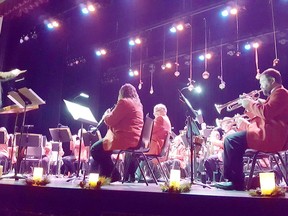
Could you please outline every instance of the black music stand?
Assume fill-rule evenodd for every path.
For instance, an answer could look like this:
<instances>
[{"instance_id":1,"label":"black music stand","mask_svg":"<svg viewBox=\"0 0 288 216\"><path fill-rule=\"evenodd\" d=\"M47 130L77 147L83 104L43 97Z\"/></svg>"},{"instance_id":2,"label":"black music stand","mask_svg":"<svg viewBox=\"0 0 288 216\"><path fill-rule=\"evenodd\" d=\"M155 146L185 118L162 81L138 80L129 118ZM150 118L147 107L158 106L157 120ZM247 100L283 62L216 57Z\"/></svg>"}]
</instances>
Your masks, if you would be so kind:
<instances>
[{"instance_id":1,"label":"black music stand","mask_svg":"<svg viewBox=\"0 0 288 216\"><path fill-rule=\"evenodd\" d=\"M25 133L16 133L15 135L15 139L16 145L20 148L21 147L26 149L26 153L24 159L25 161L29 161L29 160L33 162L38 161L38 164L41 160L42 154L42 145L41 147L42 140L42 136L41 134ZM19 167L19 172L20 170L20 165ZM31 147L30 149L27 147ZM27 157L28 155L28 159Z\"/></svg>"},{"instance_id":2,"label":"black music stand","mask_svg":"<svg viewBox=\"0 0 288 216\"><path fill-rule=\"evenodd\" d=\"M4 131L0 131L0 144L5 144L5 132ZM7 143L7 145L8 145L8 144Z\"/></svg>"},{"instance_id":3,"label":"black music stand","mask_svg":"<svg viewBox=\"0 0 288 216\"><path fill-rule=\"evenodd\" d=\"M73 141L72 140L72 135L69 127L62 127L58 128L49 128L49 131L53 141L58 143L59 144L56 150L57 150L57 175L61 174L60 173L60 165L59 161L60 147L60 143L67 142ZM53 149L53 144L52 147Z\"/></svg>"},{"instance_id":4,"label":"black music stand","mask_svg":"<svg viewBox=\"0 0 288 216\"><path fill-rule=\"evenodd\" d=\"M25 87L17 90L8 92L8 98L12 101L21 109L23 109L23 118L20 133L22 135L24 132L26 117L26 113L28 109L28 107L38 106L47 103L37 95L32 89L27 89L29 88ZM21 161L23 157L21 154L22 151L24 146L19 146L17 157L17 160L15 168L15 174L11 177L16 180L20 179L21 178L25 178L22 176L18 176L18 174L20 167ZM22 140L22 136L21 135L20 138L19 143L22 143L21 138ZM11 178L10 177L6 176L9 178ZM5 175L4 178L6 177Z\"/></svg>"},{"instance_id":5,"label":"black music stand","mask_svg":"<svg viewBox=\"0 0 288 216\"><path fill-rule=\"evenodd\" d=\"M74 120L82 122L81 123L81 129L80 136L79 153L78 157L77 174L76 176L78 179L80 171L81 155L81 149L83 137L83 123L87 123L91 125L98 125L98 123L94 116L89 108L72 102L65 100L64 101L68 110L74 119Z\"/></svg>"},{"instance_id":6,"label":"black music stand","mask_svg":"<svg viewBox=\"0 0 288 216\"><path fill-rule=\"evenodd\" d=\"M201 113L200 115L192 106L188 99L184 96L180 90L178 90L180 94L180 100L185 103L189 113L186 118L187 130L186 136L189 143L190 149L190 159L191 179L191 184L199 185L205 187L211 188L210 186L194 180L194 175L196 168L196 158L195 145L193 141L193 137L195 136L199 136L200 135L200 131L195 121L196 121L200 124L204 123L203 122L203 118Z\"/></svg>"}]
</instances>

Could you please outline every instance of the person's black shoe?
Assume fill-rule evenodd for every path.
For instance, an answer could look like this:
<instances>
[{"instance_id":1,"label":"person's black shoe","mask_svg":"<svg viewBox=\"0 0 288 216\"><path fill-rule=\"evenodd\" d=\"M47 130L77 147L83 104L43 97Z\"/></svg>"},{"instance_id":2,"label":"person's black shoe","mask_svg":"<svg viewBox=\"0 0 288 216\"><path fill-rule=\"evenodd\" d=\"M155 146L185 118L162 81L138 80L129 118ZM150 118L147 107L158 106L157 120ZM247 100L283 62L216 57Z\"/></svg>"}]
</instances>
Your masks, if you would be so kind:
<instances>
[{"instance_id":1,"label":"person's black shoe","mask_svg":"<svg viewBox=\"0 0 288 216\"><path fill-rule=\"evenodd\" d=\"M216 186L214 187L225 190L230 190L245 191L245 188L243 184L236 184L232 182L220 182L213 185Z\"/></svg>"}]
</instances>

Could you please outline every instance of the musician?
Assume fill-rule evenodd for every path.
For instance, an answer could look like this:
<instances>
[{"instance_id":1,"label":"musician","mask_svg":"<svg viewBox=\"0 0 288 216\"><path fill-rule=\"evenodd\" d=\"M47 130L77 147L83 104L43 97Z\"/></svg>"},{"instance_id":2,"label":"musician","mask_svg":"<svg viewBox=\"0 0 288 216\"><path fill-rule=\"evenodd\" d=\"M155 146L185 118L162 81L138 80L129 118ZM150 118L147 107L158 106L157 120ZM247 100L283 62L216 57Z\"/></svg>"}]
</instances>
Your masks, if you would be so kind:
<instances>
[{"instance_id":1,"label":"musician","mask_svg":"<svg viewBox=\"0 0 288 216\"><path fill-rule=\"evenodd\" d=\"M113 150L124 150L133 147L137 146L141 133L143 125L143 107L140 100L135 87L130 84L124 84L120 89L118 99L116 106L113 110L108 109L104 114L104 122L109 128L105 137L92 145L91 150L91 155L93 159L91 166L91 171L97 171L97 167L100 167L100 176L112 177L111 181L117 181L121 179L120 173L116 170L113 174L113 176L111 176L113 168L113 163L111 159L111 155ZM134 163L133 166L129 167L129 173L131 174L135 173L136 168Z\"/></svg>"},{"instance_id":2,"label":"musician","mask_svg":"<svg viewBox=\"0 0 288 216\"><path fill-rule=\"evenodd\" d=\"M288 91L282 85L282 80L280 72L274 69L269 68L260 75L260 87L264 95L268 96L267 100L263 103L254 100L248 97L241 97L238 102L249 112L255 116L250 123L240 118L238 122L242 128L245 128L245 130L237 132L225 138L224 145L224 177L230 182L220 183L216 185L219 188L230 190L244 190L243 156L247 148L268 152L274 152L288 149L287 148L288 134Z\"/></svg>"},{"instance_id":3,"label":"musician","mask_svg":"<svg viewBox=\"0 0 288 216\"><path fill-rule=\"evenodd\" d=\"M150 148L149 152L146 154L150 154L159 155L161 151L165 141L166 137L171 131L171 124L168 116L167 115L167 109L165 105L163 104L158 104L154 106L153 112L154 118L155 116L151 141Z\"/></svg>"},{"instance_id":4,"label":"musician","mask_svg":"<svg viewBox=\"0 0 288 216\"><path fill-rule=\"evenodd\" d=\"M235 126L234 128L235 123L233 119L228 117L224 117L222 121L220 123L220 127L213 129L209 137L209 141L213 150L214 154L209 156L205 161L204 164L207 176L208 176L210 180L218 181L220 180L221 172L221 165L223 161L223 155L222 157L224 146L224 141L225 137L236 132ZM214 173L217 173L217 175L213 176Z\"/></svg>"},{"instance_id":5,"label":"musician","mask_svg":"<svg viewBox=\"0 0 288 216\"><path fill-rule=\"evenodd\" d=\"M72 137L72 141L70 141L70 149L72 153L73 154L63 157L63 162L64 174L68 173L69 178L71 174L75 174L76 172L76 168L74 164L74 162L78 162L79 158L80 142L81 133L81 129L79 129L77 135L73 135ZM84 145L84 141L82 136L81 148L80 161L81 162L88 162L89 156L88 157L89 150L88 152L88 147ZM86 129L83 128L83 133L87 133Z\"/></svg>"},{"instance_id":6,"label":"musician","mask_svg":"<svg viewBox=\"0 0 288 216\"><path fill-rule=\"evenodd\" d=\"M2 107L2 89L1 84L3 81L7 81L17 77L20 74L26 72L26 70L12 69L14 70L11 70L7 72L1 72L0 70L0 107Z\"/></svg>"},{"instance_id":7,"label":"musician","mask_svg":"<svg viewBox=\"0 0 288 216\"><path fill-rule=\"evenodd\" d=\"M4 168L6 162L7 162L9 156L9 152L8 145L9 135L5 127L1 127L0 130L1 133L3 133L3 140L1 141L4 141L0 143L0 166L1 164Z\"/></svg>"}]
</instances>

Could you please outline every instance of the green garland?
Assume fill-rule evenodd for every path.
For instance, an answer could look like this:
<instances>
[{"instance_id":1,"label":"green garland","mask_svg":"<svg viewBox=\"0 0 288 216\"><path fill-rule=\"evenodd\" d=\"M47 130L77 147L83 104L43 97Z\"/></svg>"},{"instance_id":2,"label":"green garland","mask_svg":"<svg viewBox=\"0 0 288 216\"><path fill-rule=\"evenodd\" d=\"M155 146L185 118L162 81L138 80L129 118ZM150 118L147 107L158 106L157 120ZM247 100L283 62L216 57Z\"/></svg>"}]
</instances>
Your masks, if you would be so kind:
<instances>
[{"instance_id":1,"label":"green garland","mask_svg":"<svg viewBox=\"0 0 288 216\"><path fill-rule=\"evenodd\" d=\"M189 183L181 184L180 187L170 186L166 183L164 185L160 185L162 192L175 193L185 193L190 192L191 188L191 184Z\"/></svg>"},{"instance_id":2,"label":"green garland","mask_svg":"<svg viewBox=\"0 0 288 216\"><path fill-rule=\"evenodd\" d=\"M285 195L286 189L281 187L275 187L275 188L270 195L263 195L261 194L261 190L262 189L258 188L255 190L251 190L249 191L249 195L253 196L262 197L285 197Z\"/></svg>"},{"instance_id":3,"label":"green garland","mask_svg":"<svg viewBox=\"0 0 288 216\"><path fill-rule=\"evenodd\" d=\"M83 189L99 189L103 186L105 185L109 185L111 181L111 178L101 177L99 177L99 181L98 179L96 186L92 186L88 184L90 183L85 180L84 180L79 183L79 186Z\"/></svg>"},{"instance_id":4,"label":"green garland","mask_svg":"<svg viewBox=\"0 0 288 216\"><path fill-rule=\"evenodd\" d=\"M47 176L45 177L40 180L34 180L33 178L29 178L25 179L26 184L29 186L44 186L50 183L50 181L48 177Z\"/></svg>"}]
</instances>

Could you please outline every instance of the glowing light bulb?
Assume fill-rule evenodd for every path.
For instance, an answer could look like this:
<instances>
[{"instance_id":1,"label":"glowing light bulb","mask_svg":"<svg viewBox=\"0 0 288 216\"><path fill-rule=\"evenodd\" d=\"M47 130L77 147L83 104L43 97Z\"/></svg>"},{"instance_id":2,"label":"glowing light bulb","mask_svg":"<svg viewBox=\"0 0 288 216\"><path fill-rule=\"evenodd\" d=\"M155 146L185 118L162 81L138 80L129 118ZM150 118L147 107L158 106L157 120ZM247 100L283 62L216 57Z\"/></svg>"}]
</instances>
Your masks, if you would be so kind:
<instances>
[{"instance_id":1,"label":"glowing light bulb","mask_svg":"<svg viewBox=\"0 0 288 216\"><path fill-rule=\"evenodd\" d=\"M166 67L164 63L162 66L161 64L161 69L164 70L166 69Z\"/></svg>"}]
</instances>

